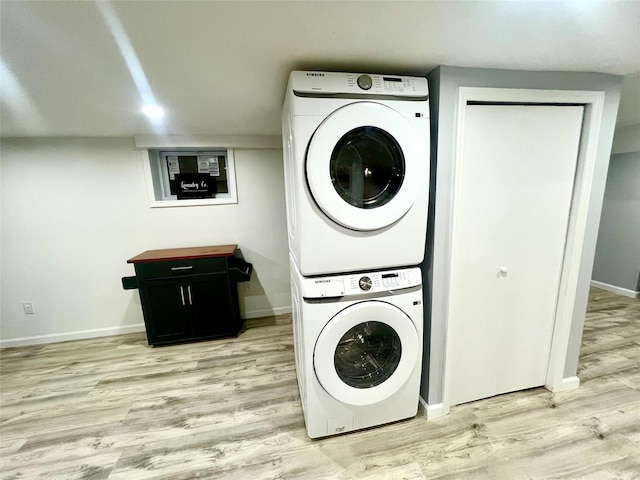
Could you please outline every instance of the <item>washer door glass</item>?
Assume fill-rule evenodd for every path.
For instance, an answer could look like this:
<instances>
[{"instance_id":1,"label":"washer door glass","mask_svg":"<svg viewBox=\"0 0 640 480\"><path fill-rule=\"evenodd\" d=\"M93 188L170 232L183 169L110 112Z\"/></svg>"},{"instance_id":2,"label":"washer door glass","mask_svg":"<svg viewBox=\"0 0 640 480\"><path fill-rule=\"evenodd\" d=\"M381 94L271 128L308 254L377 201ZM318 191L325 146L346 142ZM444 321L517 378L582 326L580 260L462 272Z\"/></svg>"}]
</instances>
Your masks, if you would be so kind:
<instances>
[{"instance_id":1,"label":"washer door glass","mask_svg":"<svg viewBox=\"0 0 640 480\"><path fill-rule=\"evenodd\" d=\"M395 138L385 131L379 128L370 126L364 126L351 130L340 139L334 149L330 161L330 170L331 180L336 191L344 201L358 208L375 208L385 205L400 191L405 175L405 164L403 152Z\"/></svg>"},{"instance_id":2,"label":"washer door glass","mask_svg":"<svg viewBox=\"0 0 640 480\"><path fill-rule=\"evenodd\" d=\"M313 367L318 380L327 393L337 400L350 405L371 405L386 399L401 390L420 366L422 340L412 320L399 308L386 302L374 300L369 300L353 304L341 311L328 321L318 336L313 355Z\"/></svg>"},{"instance_id":3,"label":"washer door glass","mask_svg":"<svg viewBox=\"0 0 640 480\"><path fill-rule=\"evenodd\" d=\"M400 361L402 350L401 342L397 333L387 324L376 321L368 321L357 325L348 330L339 341L334 356L334 363L337 374L344 383L356 388L369 388L381 384L394 373Z\"/></svg>"},{"instance_id":4,"label":"washer door glass","mask_svg":"<svg viewBox=\"0 0 640 480\"><path fill-rule=\"evenodd\" d=\"M409 210L429 182L429 153L427 149L429 131L418 132L401 113L387 106L374 102L363 101L346 105L334 111L322 121L310 139L306 153L305 168L307 183L312 197L323 214L336 223L351 230L370 231L382 229L400 220Z\"/></svg>"}]
</instances>

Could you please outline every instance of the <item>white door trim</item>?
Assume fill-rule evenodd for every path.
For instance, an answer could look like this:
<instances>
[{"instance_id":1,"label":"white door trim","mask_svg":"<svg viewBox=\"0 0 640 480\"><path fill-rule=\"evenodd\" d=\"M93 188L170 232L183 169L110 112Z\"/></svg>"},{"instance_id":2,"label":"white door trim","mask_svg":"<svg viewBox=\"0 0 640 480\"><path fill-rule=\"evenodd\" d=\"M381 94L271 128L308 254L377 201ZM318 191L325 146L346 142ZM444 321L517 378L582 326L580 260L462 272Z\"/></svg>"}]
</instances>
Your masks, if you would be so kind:
<instances>
[{"instance_id":1,"label":"white door trim","mask_svg":"<svg viewBox=\"0 0 640 480\"><path fill-rule=\"evenodd\" d=\"M495 88L459 87L456 123L456 140L453 157L452 225L448 248L450 255L446 266L449 272L453 263L452 243L459 219L460 170L457 166L462 158L465 120L467 101L548 104L579 104L585 106L585 111L578 155L578 160L560 283L554 322L553 334L545 385L550 391L559 391L566 388L564 381L564 370L577 292L579 271L596 160L596 152L598 143L605 96L603 91L575 91L551 90ZM447 306L445 328L443 396L443 413L448 414L450 406L451 378L451 352L449 322L450 282L445 288Z\"/></svg>"}]
</instances>

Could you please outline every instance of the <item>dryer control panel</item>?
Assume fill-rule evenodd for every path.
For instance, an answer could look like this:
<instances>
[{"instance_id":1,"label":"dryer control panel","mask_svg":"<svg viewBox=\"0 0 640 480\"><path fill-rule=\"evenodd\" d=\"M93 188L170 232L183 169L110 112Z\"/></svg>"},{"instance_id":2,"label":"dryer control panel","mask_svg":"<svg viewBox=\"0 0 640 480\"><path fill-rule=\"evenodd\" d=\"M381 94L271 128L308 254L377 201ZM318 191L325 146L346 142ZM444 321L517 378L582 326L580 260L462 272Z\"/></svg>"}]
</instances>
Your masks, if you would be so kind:
<instances>
[{"instance_id":1,"label":"dryer control panel","mask_svg":"<svg viewBox=\"0 0 640 480\"><path fill-rule=\"evenodd\" d=\"M413 268L381 271L322 277L307 277L302 279L302 294L304 298L325 298L358 295L392 291L421 286L422 282L420 268Z\"/></svg>"},{"instance_id":2,"label":"dryer control panel","mask_svg":"<svg viewBox=\"0 0 640 480\"><path fill-rule=\"evenodd\" d=\"M365 97L370 95L376 97L395 97L412 98L418 100L426 100L428 96L428 87L426 78L420 77L358 73L325 72L305 71L293 71L290 77L290 87L297 96L321 97L331 96L340 97Z\"/></svg>"}]
</instances>

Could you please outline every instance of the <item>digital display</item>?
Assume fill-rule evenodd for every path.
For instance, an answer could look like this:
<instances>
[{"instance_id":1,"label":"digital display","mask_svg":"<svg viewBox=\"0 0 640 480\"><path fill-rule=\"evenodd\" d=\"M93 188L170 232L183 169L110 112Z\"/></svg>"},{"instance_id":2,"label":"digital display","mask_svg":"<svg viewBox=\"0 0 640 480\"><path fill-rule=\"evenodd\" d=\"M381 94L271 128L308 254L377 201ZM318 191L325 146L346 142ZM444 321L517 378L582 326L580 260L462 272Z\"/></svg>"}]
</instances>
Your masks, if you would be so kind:
<instances>
[{"instance_id":1,"label":"digital display","mask_svg":"<svg viewBox=\"0 0 640 480\"><path fill-rule=\"evenodd\" d=\"M383 77L383 81L388 82L402 82L402 79L400 78L387 77Z\"/></svg>"},{"instance_id":2,"label":"digital display","mask_svg":"<svg viewBox=\"0 0 640 480\"><path fill-rule=\"evenodd\" d=\"M386 274L382 274L382 277L383 279L388 278L394 278L399 276L398 273L390 273Z\"/></svg>"}]
</instances>

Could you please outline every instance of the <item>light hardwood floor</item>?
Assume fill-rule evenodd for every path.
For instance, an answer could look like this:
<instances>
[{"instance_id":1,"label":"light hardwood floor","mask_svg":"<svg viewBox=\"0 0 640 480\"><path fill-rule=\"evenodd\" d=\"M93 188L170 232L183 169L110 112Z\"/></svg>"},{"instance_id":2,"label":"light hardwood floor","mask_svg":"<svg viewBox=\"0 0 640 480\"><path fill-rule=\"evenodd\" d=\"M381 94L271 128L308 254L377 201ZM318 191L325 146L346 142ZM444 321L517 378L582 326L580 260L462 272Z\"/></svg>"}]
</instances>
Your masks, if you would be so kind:
<instances>
[{"instance_id":1,"label":"light hardwood floor","mask_svg":"<svg viewBox=\"0 0 640 480\"><path fill-rule=\"evenodd\" d=\"M245 322L245 329L238 338L156 348L148 347L143 333L37 346L6 349L1 352L0 473L1 479L70 478L101 479L181 479L204 478L245 479L436 479L629 479L640 478L640 301L592 289L579 367L580 389L555 395L542 388L508 394L455 407L447 417L430 421L421 416L402 422L315 441L306 436L295 375L290 317Z\"/></svg>"}]
</instances>

